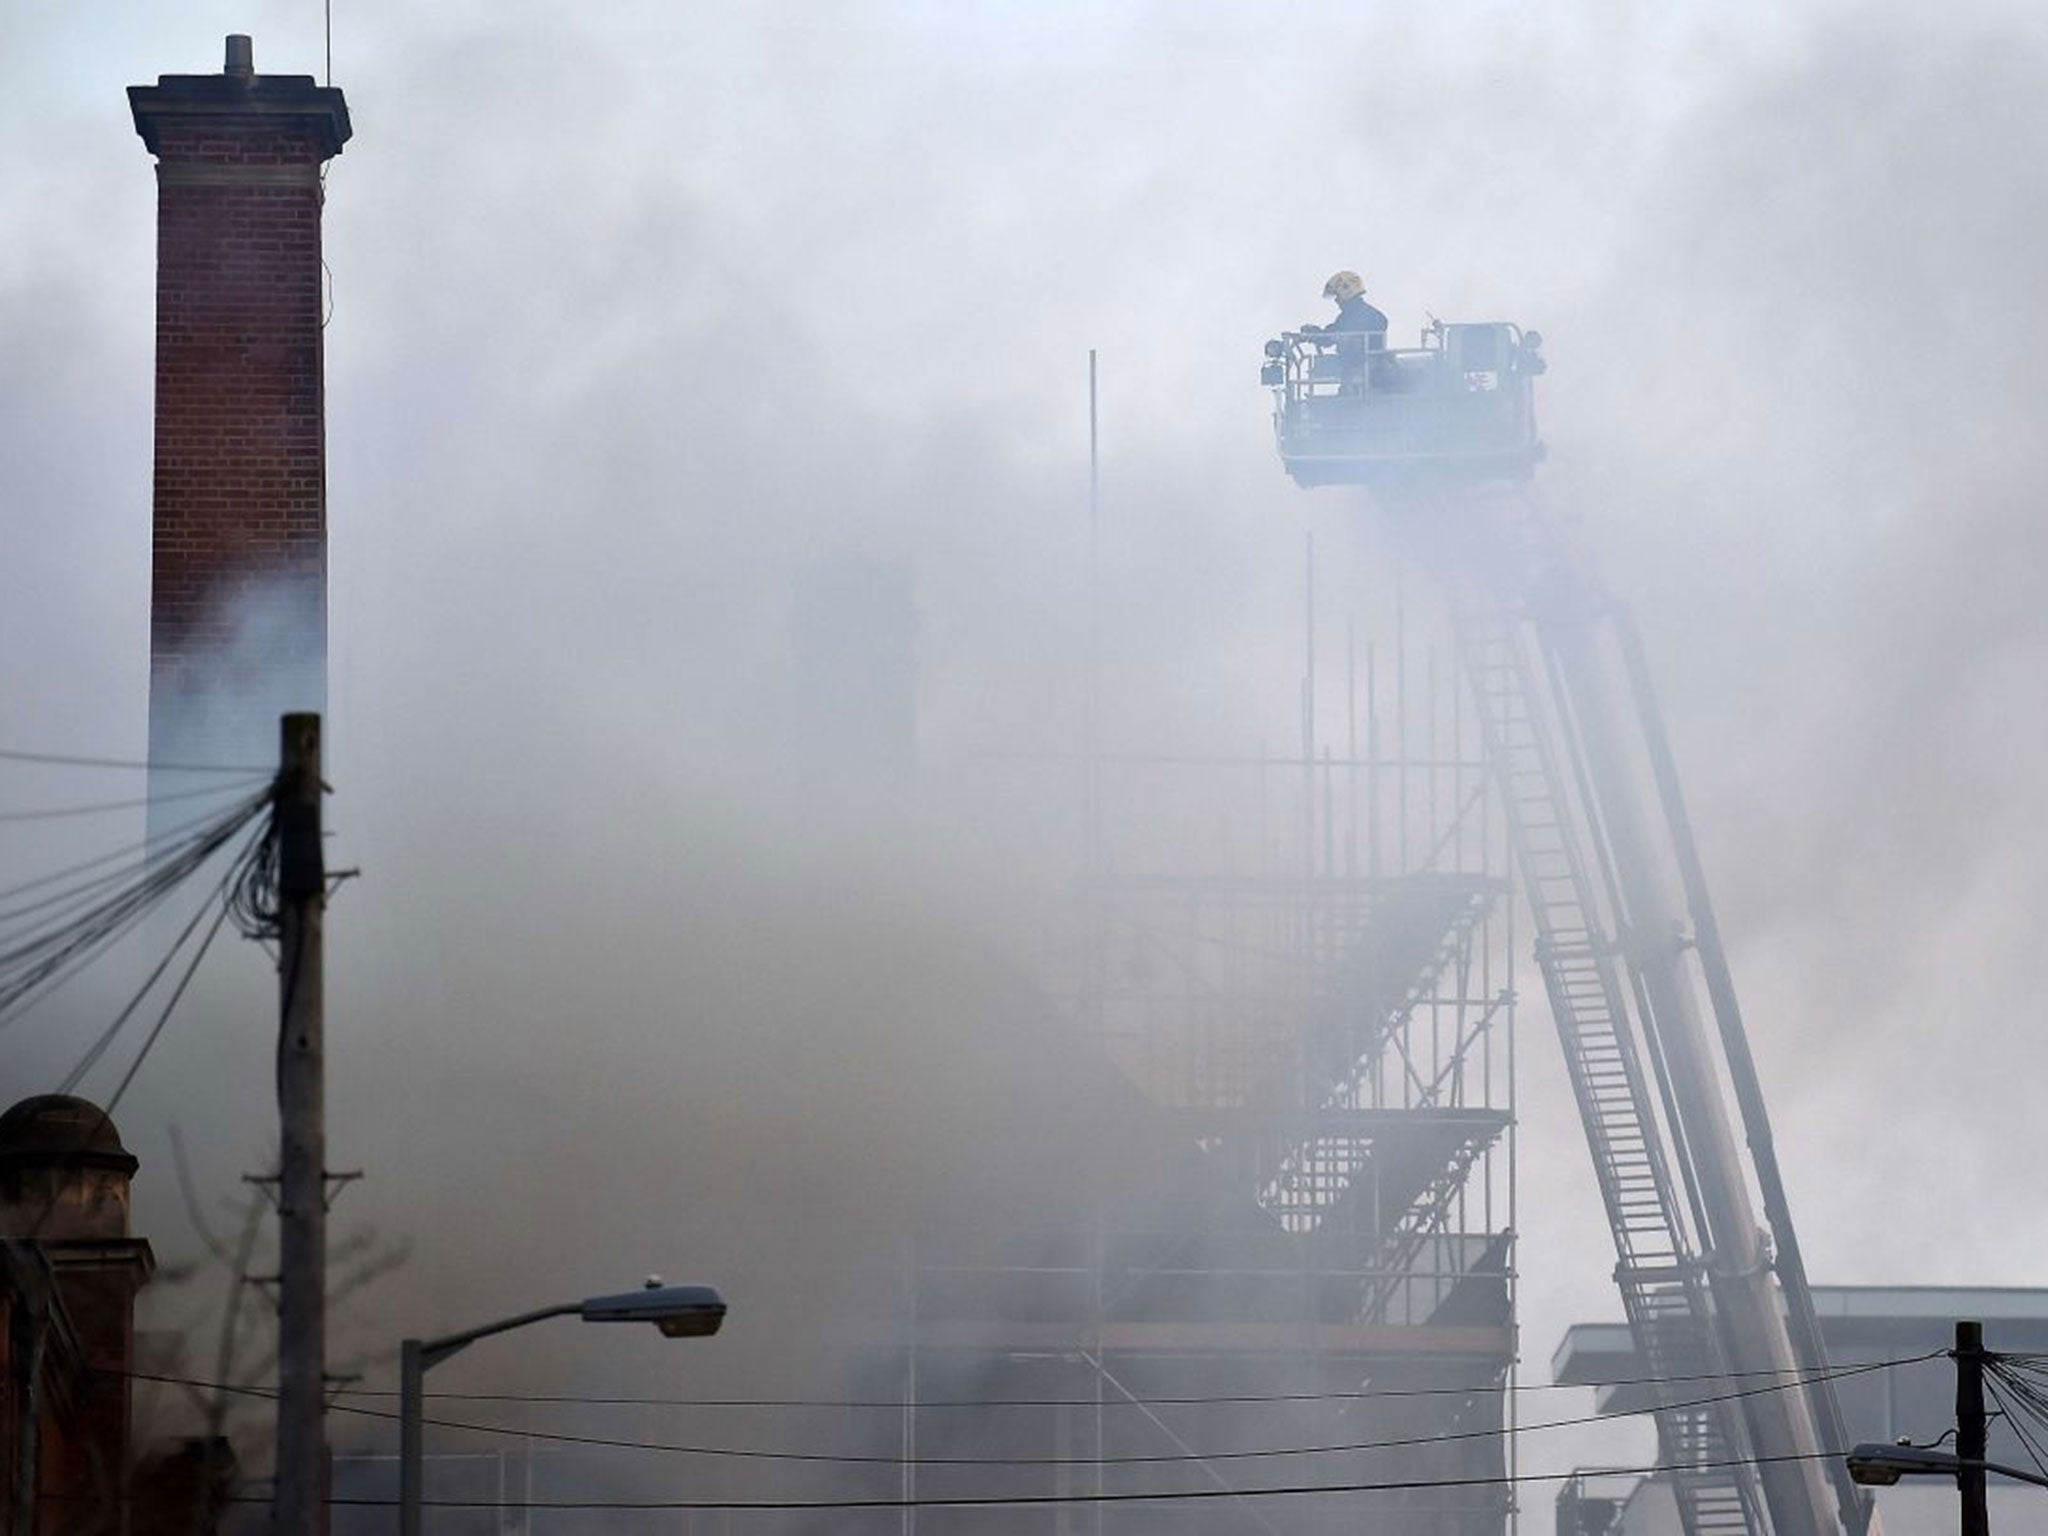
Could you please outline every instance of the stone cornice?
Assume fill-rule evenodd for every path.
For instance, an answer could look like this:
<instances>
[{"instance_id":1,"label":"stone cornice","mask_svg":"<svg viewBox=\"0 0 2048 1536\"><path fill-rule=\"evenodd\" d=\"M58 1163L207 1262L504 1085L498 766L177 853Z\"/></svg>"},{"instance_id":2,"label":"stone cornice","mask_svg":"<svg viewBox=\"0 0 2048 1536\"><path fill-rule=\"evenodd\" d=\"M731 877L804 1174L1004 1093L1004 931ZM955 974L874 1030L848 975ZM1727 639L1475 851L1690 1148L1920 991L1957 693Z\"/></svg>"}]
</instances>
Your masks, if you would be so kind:
<instances>
[{"instance_id":1,"label":"stone cornice","mask_svg":"<svg viewBox=\"0 0 2048 1536\"><path fill-rule=\"evenodd\" d=\"M338 154L353 132L344 95L339 88L318 86L311 76L255 76L245 80L224 75L198 76L165 75L153 86L134 86L127 88L136 127L150 153L161 153L162 130L173 125L238 131L255 125L302 128L315 136L322 160Z\"/></svg>"}]
</instances>

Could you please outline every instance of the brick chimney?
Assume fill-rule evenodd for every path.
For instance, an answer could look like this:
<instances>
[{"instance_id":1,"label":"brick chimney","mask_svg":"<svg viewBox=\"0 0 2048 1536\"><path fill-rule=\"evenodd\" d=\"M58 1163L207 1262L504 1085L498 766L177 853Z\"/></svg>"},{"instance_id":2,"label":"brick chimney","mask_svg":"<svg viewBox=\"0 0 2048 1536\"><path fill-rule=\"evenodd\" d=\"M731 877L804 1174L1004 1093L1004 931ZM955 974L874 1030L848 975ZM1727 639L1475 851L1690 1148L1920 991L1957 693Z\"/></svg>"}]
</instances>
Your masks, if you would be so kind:
<instances>
[{"instance_id":1,"label":"brick chimney","mask_svg":"<svg viewBox=\"0 0 2048 1536\"><path fill-rule=\"evenodd\" d=\"M158 223L150 717L150 759L265 763L272 757L277 715L289 710L325 710L326 560L321 231L322 169L352 135L344 94L307 76L258 76L249 37L227 37L225 68L219 76L168 75L128 90L137 132L157 159Z\"/></svg>"}]
</instances>

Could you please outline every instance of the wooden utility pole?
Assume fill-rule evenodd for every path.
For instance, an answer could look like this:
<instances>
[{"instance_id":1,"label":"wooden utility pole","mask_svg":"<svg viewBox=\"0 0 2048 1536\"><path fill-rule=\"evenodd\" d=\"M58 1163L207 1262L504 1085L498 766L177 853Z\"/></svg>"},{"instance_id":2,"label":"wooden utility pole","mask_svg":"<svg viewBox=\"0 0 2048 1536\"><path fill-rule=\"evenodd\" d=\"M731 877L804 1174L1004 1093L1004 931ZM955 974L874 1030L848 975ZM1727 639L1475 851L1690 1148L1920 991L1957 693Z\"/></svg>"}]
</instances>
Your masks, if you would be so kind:
<instances>
[{"instance_id":1,"label":"wooden utility pole","mask_svg":"<svg viewBox=\"0 0 2048 1536\"><path fill-rule=\"evenodd\" d=\"M326 1221L323 932L325 884L321 824L321 716L297 712L282 717L280 774L274 807L278 865L280 1019L277 1076L281 1128L280 1211L280 1315L275 1487L272 1536L325 1536L327 1451L324 1435Z\"/></svg>"},{"instance_id":2,"label":"wooden utility pole","mask_svg":"<svg viewBox=\"0 0 2048 1536\"><path fill-rule=\"evenodd\" d=\"M1955 1326L1956 1406L1957 1441L1956 1454L1961 1466L1956 1475L1961 1498L1960 1536L1989 1536L1986 1488L1987 1423L1983 1381L1984 1353L1981 1321L1958 1321Z\"/></svg>"}]
</instances>

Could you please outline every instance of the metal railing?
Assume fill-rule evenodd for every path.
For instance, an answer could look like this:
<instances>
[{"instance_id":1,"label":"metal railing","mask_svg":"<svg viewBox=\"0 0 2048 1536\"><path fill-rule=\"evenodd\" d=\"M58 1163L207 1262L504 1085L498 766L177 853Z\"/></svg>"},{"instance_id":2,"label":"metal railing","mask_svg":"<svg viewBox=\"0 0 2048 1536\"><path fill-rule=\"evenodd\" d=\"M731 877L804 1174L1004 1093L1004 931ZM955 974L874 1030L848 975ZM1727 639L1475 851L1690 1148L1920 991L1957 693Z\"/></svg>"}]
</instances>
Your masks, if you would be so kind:
<instances>
[{"instance_id":1,"label":"metal railing","mask_svg":"<svg viewBox=\"0 0 2048 1536\"><path fill-rule=\"evenodd\" d=\"M1346 478L1345 467L1411 462L1486 461L1511 469L1539 458L1532 381L1546 367L1540 355L1517 328L1505 323L1450 327L1426 334L1420 347L1388 347L1378 332L1289 331L1269 343L1261 379L1275 391L1275 439L1292 472L1312 474L1315 483Z\"/></svg>"}]
</instances>

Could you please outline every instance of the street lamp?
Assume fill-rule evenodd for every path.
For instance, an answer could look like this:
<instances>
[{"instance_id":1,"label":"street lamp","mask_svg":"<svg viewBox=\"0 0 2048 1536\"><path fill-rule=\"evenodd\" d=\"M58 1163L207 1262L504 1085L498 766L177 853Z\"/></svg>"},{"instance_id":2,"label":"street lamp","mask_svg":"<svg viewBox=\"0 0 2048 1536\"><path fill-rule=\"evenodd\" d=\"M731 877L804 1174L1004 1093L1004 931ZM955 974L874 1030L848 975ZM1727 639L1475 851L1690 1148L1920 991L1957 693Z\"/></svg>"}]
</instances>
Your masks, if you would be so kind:
<instances>
[{"instance_id":1,"label":"street lamp","mask_svg":"<svg viewBox=\"0 0 2048 1536\"><path fill-rule=\"evenodd\" d=\"M1975 1458L1964 1458L1937 1448L1867 1442L1856 1446L1846 1457L1849 1474L1856 1483L1869 1486L1892 1486L1905 1476L1944 1476L1954 1478L1968 1471L1994 1472L2011 1479L2048 1488L2048 1477L2027 1470Z\"/></svg>"},{"instance_id":2,"label":"street lamp","mask_svg":"<svg viewBox=\"0 0 2048 1536\"><path fill-rule=\"evenodd\" d=\"M420 1536L422 1501L424 1373L478 1340L554 1317L576 1315L584 1322L638 1322L654 1324L665 1338L705 1337L717 1333L728 1309L716 1290L707 1286L666 1286L651 1278L640 1291L596 1296L539 1309L431 1340L405 1339L401 1345L401 1427L400 1478L401 1536Z\"/></svg>"}]
</instances>

